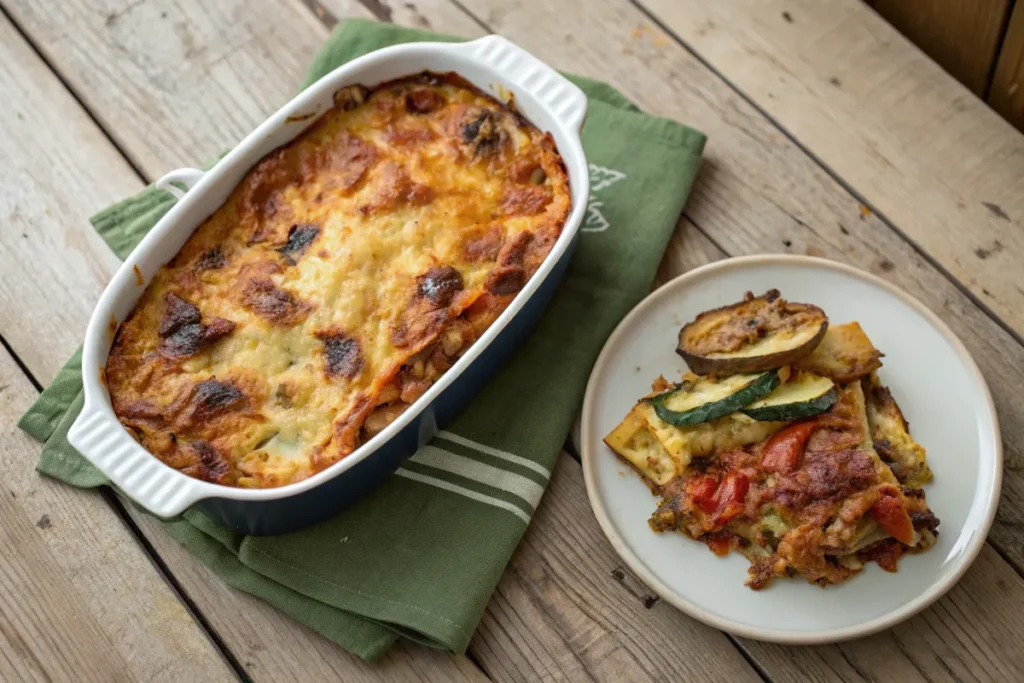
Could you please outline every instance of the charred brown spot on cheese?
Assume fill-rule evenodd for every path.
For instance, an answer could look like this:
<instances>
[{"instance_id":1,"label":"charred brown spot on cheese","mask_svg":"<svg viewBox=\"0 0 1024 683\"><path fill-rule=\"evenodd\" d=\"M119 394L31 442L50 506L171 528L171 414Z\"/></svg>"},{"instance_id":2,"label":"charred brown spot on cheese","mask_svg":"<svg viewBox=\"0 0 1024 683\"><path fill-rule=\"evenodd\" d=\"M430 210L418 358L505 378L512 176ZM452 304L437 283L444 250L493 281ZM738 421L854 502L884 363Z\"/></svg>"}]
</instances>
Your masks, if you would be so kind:
<instances>
[{"instance_id":1,"label":"charred brown spot on cheese","mask_svg":"<svg viewBox=\"0 0 1024 683\"><path fill-rule=\"evenodd\" d=\"M288 233L287 242L276 249L294 266L296 257L302 254L319 235L321 231L319 226L310 223L292 225Z\"/></svg>"},{"instance_id":2,"label":"charred brown spot on cheese","mask_svg":"<svg viewBox=\"0 0 1024 683\"><path fill-rule=\"evenodd\" d=\"M192 267L192 273L198 273L210 270L216 270L222 268L226 265L226 258L221 246L216 245L203 252L195 262Z\"/></svg>"},{"instance_id":3,"label":"charred brown spot on cheese","mask_svg":"<svg viewBox=\"0 0 1024 683\"><path fill-rule=\"evenodd\" d=\"M371 143L353 134L346 132L340 135L327 149L322 160L318 158L316 162L329 172L325 177L327 185L345 191L350 191L362 180L368 169L374 164L378 157L377 148Z\"/></svg>"},{"instance_id":4,"label":"charred brown spot on cheese","mask_svg":"<svg viewBox=\"0 0 1024 683\"><path fill-rule=\"evenodd\" d=\"M503 241L503 226L499 223L492 223L466 232L463 237L462 255L466 260L476 263L496 260L501 249Z\"/></svg>"},{"instance_id":5,"label":"charred brown spot on cheese","mask_svg":"<svg viewBox=\"0 0 1024 683\"><path fill-rule=\"evenodd\" d=\"M867 452L856 449L836 451L806 451L798 469L780 478L775 489L775 497L779 504L790 509L806 508L812 501L835 503L874 484L877 476L874 463Z\"/></svg>"},{"instance_id":6,"label":"charred brown spot on cheese","mask_svg":"<svg viewBox=\"0 0 1024 683\"><path fill-rule=\"evenodd\" d=\"M523 232L516 235L503 246L498 256L496 266L488 275L485 286L491 292L498 295L508 295L518 292L524 285L528 277L524 264L526 255L533 237L531 233Z\"/></svg>"},{"instance_id":7,"label":"charred brown spot on cheese","mask_svg":"<svg viewBox=\"0 0 1024 683\"><path fill-rule=\"evenodd\" d=\"M436 90L428 88L418 88L407 93L405 97L405 102L407 110L411 113L416 114L423 114L435 111L445 106L446 100L444 96Z\"/></svg>"},{"instance_id":8,"label":"charred brown spot on cheese","mask_svg":"<svg viewBox=\"0 0 1024 683\"><path fill-rule=\"evenodd\" d=\"M499 208L503 215L510 216L529 216L539 214L551 203L553 196L550 190L544 186L521 185L506 186Z\"/></svg>"},{"instance_id":9,"label":"charred brown spot on cheese","mask_svg":"<svg viewBox=\"0 0 1024 683\"><path fill-rule=\"evenodd\" d=\"M163 339L158 348L161 355L167 358L174 359L186 358L196 354L203 348L230 334L235 329L235 323L223 318L215 318L205 325L200 323L201 313L196 306L173 293L167 293L165 297L165 312L157 331Z\"/></svg>"},{"instance_id":10,"label":"charred brown spot on cheese","mask_svg":"<svg viewBox=\"0 0 1024 683\"><path fill-rule=\"evenodd\" d=\"M240 406L246 399L242 391L233 384L211 378L195 385L189 393L185 408L185 418L186 422L194 425L208 420L229 410Z\"/></svg>"},{"instance_id":11,"label":"charred brown spot on cheese","mask_svg":"<svg viewBox=\"0 0 1024 683\"><path fill-rule=\"evenodd\" d=\"M312 307L308 304L297 299L289 292L277 287L270 279L250 279L243 290L241 298L243 306L272 323L279 325L290 326L301 322L306 318Z\"/></svg>"},{"instance_id":12,"label":"charred brown spot on cheese","mask_svg":"<svg viewBox=\"0 0 1024 683\"><path fill-rule=\"evenodd\" d=\"M359 341L341 332L322 332L315 335L322 341L326 376L331 377L341 377L347 379L353 379L362 369L364 363Z\"/></svg>"},{"instance_id":13,"label":"charred brown spot on cheese","mask_svg":"<svg viewBox=\"0 0 1024 683\"><path fill-rule=\"evenodd\" d=\"M403 204L422 205L429 204L435 197L434 191L428 186L417 182L412 179L406 169L392 161L388 161L381 165L374 175L372 182L373 186L373 193L369 202L360 207L360 212L367 215L392 209Z\"/></svg>"},{"instance_id":14,"label":"charred brown spot on cheese","mask_svg":"<svg viewBox=\"0 0 1024 683\"><path fill-rule=\"evenodd\" d=\"M157 331L161 337L166 337L184 325L200 322L201 313L195 305L170 292L165 295L165 312Z\"/></svg>"},{"instance_id":15,"label":"charred brown spot on cheese","mask_svg":"<svg viewBox=\"0 0 1024 683\"><path fill-rule=\"evenodd\" d=\"M183 468L183 473L213 483L225 483L225 479L231 470L230 464L221 454L218 450L205 440L197 440L188 445L196 462Z\"/></svg>"},{"instance_id":16,"label":"charred brown spot on cheese","mask_svg":"<svg viewBox=\"0 0 1024 683\"><path fill-rule=\"evenodd\" d=\"M116 319L112 314L108 320L107 328L108 334L112 340L115 338L118 330L118 324Z\"/></svg>"},{"instance_id":17,"label":"charred brown spot on cheese","mask_svg":"<svg viewBox=\"0 0 1024 683\"><path fill-rule=\"evenodd\" d=\"M139 399L126 403L122 403L118 402L116 405L117 411L120 417L129 419L133 421L140 421L144 422L153 421L162 421L164 417L161 408L151 401L143 399Z\"/></svg>"},{"instance_id":18,"label":"charred brown spot on cheese","mask_svg":"<svg viewBox=\"0 0 1024 683\"><path fill-rule=\"evenodd\" d=\"M449 305L457 292L463 290L463 280L459 271L450 266L436 266L417 278L417 296L428 300L436 307L444 307Z\"/></svg>"},{"instance_id":19,"label":"charred brown spot on cheese","mask_svg":"<svg viewBox=\"0 0 1024 683\"><path fill-rule=\"evenodd\" d=\"M501 113L481 107L472 106L467 107L460 121L459 128L462 143L467 147L473 157L486 157L497 153L508 140L508 133L501 126Z\"/></svg>"},{"instance_id":20,"label":"charred brown spot on cheese","mask_svg":"<svg viewBox=\"0 0 1024 683\"><path fill-rule=\"evenodd\" d=\"M265 239L265 233L271 222L279 220L289 220L293 211L284 196L285 188L299 179L299 171L296 165L295 154L291 154L285 149L279 149L266 157L257 164L240 186L239 215L241 222L250 229L250 243L257 243Z\"/></svg>"},{"instance_id":21,"label":"charred brown spot on cheese","mask_svg":"<svg viewBox=\"0 0 1024 683\"><path fill-rule=\"evenodd\" d=\"M345 111L350 111L357 108L365 102L370 91L364 86L358 84L344 87L334 93L333 99L335 106Z\"/></svg>"},{"instance_id":22,"label":"charred brown spot on cheese","mask_svg":"<svg viewBox=\"0 0 1024 683\"><path fill-rule=\"evenodd\" d=\"M450 266L435 266L417 278L414 291L407 306L401 313L392 330L391 341L398 348L413 347L421 348L425 342L437 336L449 318L448 308L464 286L463 279L459 271Z\"/></svg>"},{"instance_id":23,"label":"charred brown spot on cheese","mask_svg":"<svg viewBox=\"0 0 1024 683\"><path fill-rule=\"evenodd\" d=\"M209 324L202 325L201 337L203 345L210 344L230 334L236 327L236 323L223 318L217 317L210 320Z\"/></svg>"}]
</instances>

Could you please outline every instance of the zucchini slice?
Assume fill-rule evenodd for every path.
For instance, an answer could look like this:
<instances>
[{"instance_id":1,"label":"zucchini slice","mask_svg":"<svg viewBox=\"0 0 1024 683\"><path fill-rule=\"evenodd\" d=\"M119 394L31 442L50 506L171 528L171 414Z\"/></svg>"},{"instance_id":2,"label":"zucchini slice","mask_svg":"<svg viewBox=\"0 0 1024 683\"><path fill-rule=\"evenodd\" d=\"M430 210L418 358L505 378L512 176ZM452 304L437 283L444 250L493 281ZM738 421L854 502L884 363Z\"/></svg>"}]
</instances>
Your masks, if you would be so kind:
<instances>
[{"instance_id":1,"label":"zucchini slice","mask_svg":"<svg viewBox=\"0 0 1024 683\"><path fill-rule=\"evenodd\" d=\"M749 405L742 409L743 413L759 421L790 421L813 416L826 411L839 399L833 380L806 372L800 372L764 398Z\"/></svg>"},{"instance_id":2,"label":"zucchini slice","mask_svg":"<svg viewBox=\"0 0 1024 683\"><path fill-rule=\"evenodd\" d=\"M662 420L674 426L685 426L705 423L735 412L768 395L782 382L782 375L788 374L788 368L755 374L734 375L724 378L698 377L693 381L685 381L670 390L644 400L652 405L657 416Z\"/></svg>"},{"instance_id":3,"label":"zucchini slice","mask_svg":"<svg viewBox=\"0 0 1024 683\"><path fill-rule=\"evenodd\" d=\"M677 350L694 373L722 375L759 372L788 365L809 354L821 341L828 328L828 319L822 309L813 305L791 302L782 299L778 290L771 290L756 298L749 291L741 302L702 313L680 330Z\"/></svg>"}]
</instances>

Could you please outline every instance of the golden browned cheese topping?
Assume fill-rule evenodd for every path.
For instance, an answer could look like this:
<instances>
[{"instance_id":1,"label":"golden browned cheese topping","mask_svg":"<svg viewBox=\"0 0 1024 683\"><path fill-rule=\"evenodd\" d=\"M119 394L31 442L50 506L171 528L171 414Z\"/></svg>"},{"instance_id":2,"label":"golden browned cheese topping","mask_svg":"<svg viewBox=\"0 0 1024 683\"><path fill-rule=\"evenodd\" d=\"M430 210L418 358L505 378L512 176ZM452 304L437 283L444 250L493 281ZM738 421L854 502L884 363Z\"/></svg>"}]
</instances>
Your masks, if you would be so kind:
<instances>
[{"instance_id":1,"label":"golden browned cheese topping","mask_svg":"<svg viewBox=\"0 0 1024 683\"><path fill-rule=\"evenodd\" d=\"M559 236L570 209L570 191L564 166L552 140L513 111L452 75L424 74L368 89L347 87L335 95L336 105L295 141L269 154L252 169L220 209L199 227L173 260L156 274L136 307L118 331L106 368L106 379L117 416L146 448L172 467L205 480L233 486L272 487L298 481L340 460L400 415L483 333L537 270Z\"/></svg>"}]
</instances>

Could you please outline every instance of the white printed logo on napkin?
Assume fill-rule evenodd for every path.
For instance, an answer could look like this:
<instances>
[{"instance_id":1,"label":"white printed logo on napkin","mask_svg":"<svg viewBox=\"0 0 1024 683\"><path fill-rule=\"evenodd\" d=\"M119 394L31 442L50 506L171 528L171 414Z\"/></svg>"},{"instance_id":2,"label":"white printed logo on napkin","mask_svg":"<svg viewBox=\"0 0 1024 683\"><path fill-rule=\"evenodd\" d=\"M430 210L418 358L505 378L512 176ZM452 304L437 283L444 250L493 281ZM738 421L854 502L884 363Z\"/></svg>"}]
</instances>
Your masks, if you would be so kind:
<instances>
[{"instance_id":1,"label":"white printed logo on napkin","mask_svg":"<svg viewBox=\"0 0 1024 683\"><path fill-rule=\"evenodd\" d=\"M591 192L583 225L580 231L587 232L603 232L611 226L601 211L604 205L600 200L597 193L626 178L625 174L620 171L589 163Z\"/></svg>"}]
</instances>

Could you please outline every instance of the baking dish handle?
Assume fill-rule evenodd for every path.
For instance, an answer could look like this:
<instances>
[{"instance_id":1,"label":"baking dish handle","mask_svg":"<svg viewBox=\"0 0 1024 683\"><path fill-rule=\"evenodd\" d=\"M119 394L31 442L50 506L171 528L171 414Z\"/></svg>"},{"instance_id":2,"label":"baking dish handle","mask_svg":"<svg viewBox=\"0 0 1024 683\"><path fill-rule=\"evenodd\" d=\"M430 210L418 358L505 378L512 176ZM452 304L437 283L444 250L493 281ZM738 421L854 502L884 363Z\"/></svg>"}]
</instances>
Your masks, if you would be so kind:
<instances>
[{"instance_id":1,"label":"baking dish handle","mask_svg":"<svg viewBox=\"0 0 1024 683\"><path fill-rule=\"evenodd\" d=\"M81 454L101 471L118 489L155 515L164 518L177 517L192 505L207 496L205 483L191 478L171 468L149 453L127 433L110 411L98 409L88 401L68 432L68 442Z\"/></svg>"},{"instance_id":2,"label":"baking dish handle","mask_svg":"<svg viewBox=\"0 0 1024 683\"><path fill-rule=\"evenodd\" d=\"M165 175L156 182L155 186L172 194L177 199L181 199L187 191L196 185L203 176L204 172L200 170L192 168L181 168L170 172ZM181 189L178 185L185 185L185 190Z\"/></svg>"},{"instance_id":3,"label":"baking dish handle","mask_svg":"<svg viewBox=\"0 0 1024 683\"><path fill-rule=\"evenodd\" d=\"M514 43L501 36L492 34L466 43L452 44L451 48L466 53L475 60L491 67L521 89L537 98L558 120L576 132L581 130L587 114L587 98L583 91L561 74Z\"/></svg>"}]
</instances>

